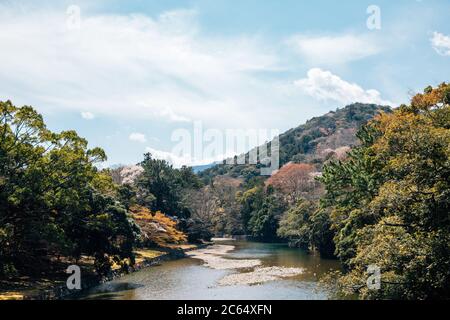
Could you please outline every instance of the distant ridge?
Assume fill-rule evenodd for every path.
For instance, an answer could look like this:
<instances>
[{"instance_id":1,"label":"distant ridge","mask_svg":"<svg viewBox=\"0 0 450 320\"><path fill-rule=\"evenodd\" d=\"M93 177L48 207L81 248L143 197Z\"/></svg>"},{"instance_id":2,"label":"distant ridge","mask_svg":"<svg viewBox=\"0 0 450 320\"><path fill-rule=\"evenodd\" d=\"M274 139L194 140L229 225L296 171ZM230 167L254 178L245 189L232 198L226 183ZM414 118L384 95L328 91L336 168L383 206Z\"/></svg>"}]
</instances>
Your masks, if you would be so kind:
<instances>
[{"instance_id":1,"label":"distant ridge","mask_svg":"<svg viewBox=\"0 0 450 320\"><path fill-rule=\"evenodd\" d=\"M191 167L194 173L200 173L210 168L211 168L217 164L219 163L215 162L213 163L208 164L204 165L200 165L194 166Z\"/></svg>"}]
</instances>

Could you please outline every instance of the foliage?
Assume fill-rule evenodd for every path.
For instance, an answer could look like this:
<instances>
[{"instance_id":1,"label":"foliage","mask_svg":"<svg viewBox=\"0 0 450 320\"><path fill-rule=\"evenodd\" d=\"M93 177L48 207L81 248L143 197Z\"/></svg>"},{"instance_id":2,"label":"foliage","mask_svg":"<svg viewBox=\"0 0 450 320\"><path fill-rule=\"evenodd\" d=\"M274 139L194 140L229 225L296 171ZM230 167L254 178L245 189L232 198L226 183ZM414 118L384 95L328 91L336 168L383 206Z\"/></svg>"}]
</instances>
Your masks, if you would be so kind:
<instances>
[{"instance_id":1,"label":"foliage","mask_svg":"<svg viewBox=\"0 0 450 320\"><path fill-rule=\"evenodd\" d=\"M278 227L277 234L282 238L289 239L290 244L309 251L312 240L312 233L311 216L316 209L315 203L310 201L299 200L296 206L293 207L284 214L281 219L279 229Z\"/></svg>"},{"instance_id":2,"label":"foliage","mask_svg":"<svg viewBox=\"0 0 450 320\"><path fill-rule=\"evenodd\" d=\"M189 210L184 201L184 196L188 190L201 188L201 182L197 176L193 173L192 168L184 167L180 169L175 169L166 161L152 158L152 154L148 153L144 155L144 159L140 165L144 170L137 180L136 184L139 203L147 207L153 211L160 211L166 214L186 218L190 216Z\"/></svg>"},{"instance_id":3,"label":"foliage","mask_svg":"<svg viewBox=\"0 0 450 320\"><path fill-rule=\"evenodd\" d=\"M252 237L258 240L272 242L278 240L277 232L279 221L282 215L286 208L283 202L279 200L270 188L265 195L262 203L257 205L257 210L251 214L251 217L248 223L249 230Z\"/></svg>"},{"instance_id":4,"label":"foliage","mask_svg":"<svg viewBox=\"0 0 450 320\"><path fill-rule=\"evenodd\" d=\"M330 218L335 232L336 252L346 267L346 272L339 280L339 284L346 293L359 292L362 298L383 299L387 298L402 299L441 299L450 297L450 219L449 215L450 189L450 110L449 99L450 85L444 83L436 88L428 87L424 93L413 97L409 106L403 105L392 114L382 114L360 132L361 146L351 151L346 161L331 163L325 167L322 180L327 190L322 205L331 210ZM366 269L370 265L377 265L381 270L381 290L369 290L365 284L367 277Z\"/></svg>"},{"instance_id":5,"label":"foliage","mask_svg":"<svg viewBox=\"0 0 450 320\"><path fill-rule=\"evenodd\" d=\"M88 149L86 140L78 136L75 131L52 132L46 128L42 117L30 106L16 107L10 101L0 102L0 241L2 245L0 251L0 274L11 273L7 270L17 270L21 273L38 273L47 268L51 256L63 255L78 258L83 254L94 256L98 271L105 272L114 260L133 259L131 247L134 240L134 227L122 205L115 200L116 189L108 175L95 167L95 163L106 159L104 151L98 148Z\"/></svg>"},{"instance_id":6,"label":"foliage","mask_svg":"<svg viewBox=\"0 0 450 320\"><path fill-rule=\"evenodd\" d=\"M290 245L298 247L307 250L317 250L323 257L333 257L335 248L334 247L333 238L334 234L330 228L331 224L329 217L323 210L319 209L317 201L311 200L300 199L295 206L291 207L281 218L277 232L279 237L289 240Z\"/></svg>"},{"instance_id":7,"label":"foliage","mask_svg":"<svg viewBox=\"0 0 450 320\"><path fill-rule=\"evenodd\" d=\"M261 209L265 197L264 190L263 186L256 186L254 187L244 192L245 193L239 192L237 195L237 199L241 206L241 216L244 229L247 235L251 232L253 228L250 224L250 221L253 215Z\"/></svg>"},{"instance_id":8,"label":"foliage","mask_svg":"<svg viewBox=\"0 0 450 320\"><path fill-rule=\"evenodd\" d=\"M271 186L278 191L283 194L288 204L293 205L302 197L311 199L317 196L320 192L320 187L318 183L314 178L314 174L316 170L314 166L310 164L298 163L288 163L281 168L266 181L266 185Z\"/></svg>"},{"instance_id":9,"label":"foliage","mask_svg":"<svg viewBox=\"0 0 450 320\"><path fill-rule=\"evenodd\" d=\"M152 213L148 208L137 206L133 206L131 210L133 218L140 229L140 243L146 247L158 246L159 247L164 247L170 244L176 244L185 243L187 240L187 236L182 232L177 229L178 222L174 219L160 212Z\"/></svg>"}]
</instances>

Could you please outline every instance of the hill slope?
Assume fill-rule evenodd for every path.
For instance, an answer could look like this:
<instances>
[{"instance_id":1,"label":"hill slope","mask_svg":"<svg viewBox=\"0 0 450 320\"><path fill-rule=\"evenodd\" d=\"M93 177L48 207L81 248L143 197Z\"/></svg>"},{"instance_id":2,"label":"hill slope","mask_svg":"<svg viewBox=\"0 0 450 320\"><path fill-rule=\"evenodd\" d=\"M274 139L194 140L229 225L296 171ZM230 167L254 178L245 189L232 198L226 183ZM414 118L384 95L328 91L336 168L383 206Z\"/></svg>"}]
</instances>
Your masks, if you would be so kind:
<instances>
[{"instance_id":1,"label":"hill slope","mask_svg":"<svg viewBox=\"0 0 450 320\"><path fill-rule=\"evenodd\" d=\"M328 113L322 116L316 117L311 119L305 123L280 135L280 166L282 166L290 161L315 164L319 169L326 160L331 157L339 157L349 149L357 144L357 139L355 135L358 128L372 118L381 111L390 112L391 108L387 106L383 106L372 104L355 103ZM220 175L228 175L236 178L241 177L247 180L254 176L259 175L258 165L233 165L219 164L198 173L205 181L209 181L214 177Z\"/></svg>"}]
</instances>

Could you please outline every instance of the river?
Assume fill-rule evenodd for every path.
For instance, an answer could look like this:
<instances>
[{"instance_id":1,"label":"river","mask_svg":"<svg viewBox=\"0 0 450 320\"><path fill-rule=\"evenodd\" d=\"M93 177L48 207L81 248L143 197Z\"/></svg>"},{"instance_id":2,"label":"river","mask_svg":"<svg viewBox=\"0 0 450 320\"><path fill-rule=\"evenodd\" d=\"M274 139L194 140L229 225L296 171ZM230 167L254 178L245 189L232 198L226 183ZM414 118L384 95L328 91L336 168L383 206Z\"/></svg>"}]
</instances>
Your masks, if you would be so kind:
<instances>
[{"instance_id":1,"label":"river","mask_svg":"<svg viewBox=\"0 0 450 320\"><path fill-rule=\"evenodd\" d=\"M214 247L189 253L193 256L177 260L164 262L160 265L147 268L93 288L84 293L80 298L85 299L157 300L168 299L176 300L219 299L223 300L236 299L262 300L271 299L281 300L292 299L299 300L328 299L329 293L318 287L318 277L331 269L339 269L339 263L334 260L323 259L316 255L308 254L298 249L290 248L284 244L272 244L243 241L230 241L220 242Z\"/></svg>"}]
</instances>

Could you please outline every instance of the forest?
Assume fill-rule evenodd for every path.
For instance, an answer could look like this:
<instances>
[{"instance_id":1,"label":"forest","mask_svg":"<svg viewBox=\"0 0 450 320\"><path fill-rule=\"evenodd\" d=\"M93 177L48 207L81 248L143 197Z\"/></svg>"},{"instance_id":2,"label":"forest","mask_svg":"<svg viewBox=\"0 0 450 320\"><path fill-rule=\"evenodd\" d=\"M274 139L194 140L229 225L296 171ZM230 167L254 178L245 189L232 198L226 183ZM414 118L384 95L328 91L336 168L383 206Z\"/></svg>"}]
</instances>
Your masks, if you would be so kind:
<instances>
[{"instance_id":1,"label":"forest","mask_svg":"<svg viewBox=\"0 0 450 320\"><path fill-rule=\"evenodd\" d=\"M90 260L94 271L100 275L108 274L114 267L125 271L136 263L136 251L142 248L159 248L168 244L203 243L213 236L243 236L260 242L285 242L304 251L339 260L343 268L329 273L323 280L324 285L332 286L341 297L356 296L362 299L450 299L450 84L443 83L437 87L429 87L412 98L409 104L393 109L378 105L354 104L314 119L280 136L281 168L268 178L258 175L258 166L220 164L196 174L188 166L177 169L164 160L156 159L148 152L137 165L102 169L97 165L108 158L101 148L88 149L88 142L74 131L52 132L46 126L42 116L29 106L16 107L11 101L0 102L0 282L23 277L40 277L63 270L68 263ZM381 270L382 290L369 291L366 285L368 265L377 265Z\"/></svg>"},{"instance_id":2,"label":"forest","mask_svg":"<svg viewBox=\"0 0 450 320\"><path fill-rule=\"evenodd\" d=\"M184 197L190 190L199 188L200 182L190 168L175 169L165 161L154 159L147 153L139 166L138 179L131 184L114 183L114 171L109 169L101 170L95 165L107 159L105 153L101 148L87 149L88 142L73 131L54 133L46 128L42 117L30 106L16 107L9 101L0 103L1 134L0 139L0 278L12 278L25 275L35 277L63 269L66 262L90 259L97 274L107 274L113 265L126 269L135 263L134 248L145 246L150 241L154 246L158 241L157 235L154 216L164 218L168 225L173 227L175 234L170 234L167 243L189 241L194 242L210 238L209 234L197 225L196 220L190 219Z\"/></svg>"},{"instance_id":3,"label":"forest","mask_svg":"<svg viewBox=\"0 0 450 320\"><path fill-rule=\"evenodd\" d=\"M245 234L260 241L271 242L287 241L292 246L340 260L343 268L324 276L323 283L336 289L339 295L346 297L356 295L363 299L432 299L450 297L450 179L450 85L444 83L435 88L429 87L412 98L410 104L393 109L371 105L356 104L310 121L306 124L290 131L280 137L280 152L284 166L268 179L257 176L249 166L235 167L223 164L199 173L207 184L193 212L209 221L212 233ZM371 291L366 287L367 269L371 264L380 267L382 290ZM215 214L211 214L211 207L217 208Z\"/></svg>"}]
</instances>

